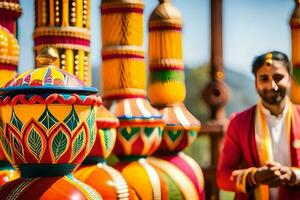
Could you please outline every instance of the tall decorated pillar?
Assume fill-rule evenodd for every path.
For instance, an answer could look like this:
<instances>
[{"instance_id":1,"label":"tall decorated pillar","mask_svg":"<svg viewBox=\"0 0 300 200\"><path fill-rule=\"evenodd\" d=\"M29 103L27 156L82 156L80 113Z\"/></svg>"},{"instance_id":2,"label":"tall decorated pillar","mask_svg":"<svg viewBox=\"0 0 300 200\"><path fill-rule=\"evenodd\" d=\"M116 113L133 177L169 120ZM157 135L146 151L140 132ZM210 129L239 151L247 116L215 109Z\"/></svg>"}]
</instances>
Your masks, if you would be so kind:
<instances>
[{"instance_id":1,"label":"tall decorated pillar","mask_svg":"<svg viewBox=\"0 0 300 200\"><path fill-rule=\"evenodd\" d=\"M52 48L44 50L37 60L43 67L36 69L27 71L17 76L7 83L4 87L0 89L0 141L2 149L9 161L18 171L21 177L15 180L9 182L2 186L0 190L0 199L38 199L42 200L51 199L59 199L66 200L71 199L94 200L98 200L102 199L97 192L87 185L74 178L72 173L81 163L90 151L95 141L95 115L97 110L97 106L101 106L101 99L94 94L98 92L96 88L88 87L80 80L75 76L70 74L65 71L58 68L54 64L58 57L56 53Z\"/></svg>"},{"instance_id":2,"label":"tall decorated pillar","mask_svg":"<svg viewBox=\"0 0 300 200\"><path fill-rule=\"evenodd\" d=\"M34 36L35 52L37 56L40 53L42 49L49 46L54 47L58 50L59 57L58 67L78 77L88 85L91 85L91 73L90 50L90 0L35 0L35 28L33 38Z\"/></svg>"},{"instance_id":3,"label":"tall decorated pillar","mask_svg":"<svg viewBox=\"0 0 300 200\"><path fill-rule=\"evenodd\" d=\"M18 43L16 37L16 26L18 17L21 15L22 11L18 0L0 0L0 35L1 33L0 42L0 88L7 82L14 77L17 73L17 68L19 57L19 48Z\"/></svg>"},{"instance_id":4,"label":"tall decorated pillar","mask_svg":"<svg viewBox=\"0 0 300 200\"><path fill-rule=\"evenodd\" d=\"M18 0L14 0L7 1L1 0L0 3L0 87L2 87L17 74L17 69L19 58L19 49L18 42L16 38L16 26L18 17L21 15L21 8ZM0 149L0 186L5 183L18 177L18 174L14 170L5 157L4 153ZM2 129L4 124L1 124Z\"/></svg>"},{"instance_id":5,"label":"tall decorated pillar","mask_svg":"<svg viewBox=\"0 0 300 200\"><path fill-rule=\"evenodd\" d=\"M102 0L101 6L102 44L102 93L104 101L104 105L119 119L120 124L117 130L117 137L115 146L113 152L121 160L114 167L121 171L128 184L134 189L138 197L145 199L161 199L161 192L159 176L153 167L149 164L145 158L156 150L160 143L163 124L162 117L158 110L154 109L146 98L146 65L144 57L143 42L143 15L144 5L142 0Z\"/></svg>"},{"instance_id":6,"label":"tall decorated pillar","mask_svg":"<svg viewBox=\"0 0 300 200\"><path fill-rule=\"evenodd\" d=\"M22 14L22 10L20 5L19 0L1 0L0 3L0 25L6 28L11 33L14 35L16 35L17 29L17 21L18 17Z\"/></svg>"},{"instance_id":7,"label":"tall decorated pillar","mask_svg":"<svg viewBox=\"0 0 300 200\"><path fill-rule=\"evenodd\" d=\"M164 178L166 176L173 181L173 185L167 181L163 181L165 185L162 189L162 197L168 199L205 199L204 190L204 180L202 171L196 162L189 156L183 153L182 150L191 144L197 137L200 126L200 122L188 111L183 102L185 98L186 92L184 80L184 71L182 41L182 19L181 14L177 8L172 4L170 0L160 0L158 5L152 13L148 22L149 36L149 53L150 79L149 94L152 105L159 108L164 120L167 122L162 134L162 141L160 146L153 156L148 158L149 163L157 169L162 172ZM171 192L175 184L177 192Z\"/></svg>"},{"instance_id":8,"label":"tall decorated pillar","mask_svg":"<svg viewBox=\"0 0 300 200\"><path fill-rule=\"evenodd\" d=\"M300 36L300 1L296 0L295 3L296 5L294 11L290 20L291 34L292 57L293 71L291 88L290 97L292 102L296 104L300 104L300 92L299 94L300 86Z\"/></svg>"}]
</instances>

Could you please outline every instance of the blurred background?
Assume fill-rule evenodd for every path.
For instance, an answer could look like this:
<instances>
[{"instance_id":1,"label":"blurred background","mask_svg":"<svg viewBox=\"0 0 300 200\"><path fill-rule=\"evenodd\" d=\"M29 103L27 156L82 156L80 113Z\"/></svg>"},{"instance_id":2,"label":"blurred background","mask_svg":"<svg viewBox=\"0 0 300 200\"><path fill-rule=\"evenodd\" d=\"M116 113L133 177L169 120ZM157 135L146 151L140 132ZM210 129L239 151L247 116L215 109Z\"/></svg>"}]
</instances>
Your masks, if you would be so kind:
<instances>
[{"instance_id":1,"label":"blurred background","mask_svg":"<svg viewBox=\"0 0 300 200\"><path fill-rule=\"evenodd\" d=\"M234 112L240 111L253 104L257 101L257 97L251 72L251 64L255 56L268 51L277 50L284 52L290 57L291 53L290 31L289 22L294 6L294 0L252 0L248 1L234 0L223 0L223 61L225 69L225 81L229 87L229 101L226 106L226 112L227 116ZM172 0L173 4L181 11L183 18L183 31L184 61L186 68L186 86L187 90L186 105L193 114L204 123L208 121L208 108L202 100L201 95L203 88L209 79L210 53L210 0ZM34 0L21 0L21 4L23 13L18 22L18 31L20 51L19 73L27 70L33 68L34 64L33 43L32 35L34 27ZM101 36L100 29L101 25L99 8L100 4L100 0L91 0L91 59L93 71L93 86L100 88L99 82L101 62ZM189 148L185 151L189 154L203 167L209 165L211 159L209 154L210 144L208 136L202 136ZM152 10L153 10L159 2L155 0L144 0L145 7L144 47L147 53L148 39L147 22ZM220 196L224 199L229 198L227 194Z\"/></svg>"}]
</instances>

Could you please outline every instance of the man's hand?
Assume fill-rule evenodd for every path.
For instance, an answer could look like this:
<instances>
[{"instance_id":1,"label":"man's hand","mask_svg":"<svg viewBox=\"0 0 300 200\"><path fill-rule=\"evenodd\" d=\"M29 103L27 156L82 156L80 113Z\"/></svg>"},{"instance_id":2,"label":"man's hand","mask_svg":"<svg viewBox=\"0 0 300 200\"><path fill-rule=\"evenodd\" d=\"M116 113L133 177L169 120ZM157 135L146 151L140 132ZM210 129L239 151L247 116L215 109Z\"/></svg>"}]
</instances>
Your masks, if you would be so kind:
<instances>
[{"instance_id":1,"label":"man's hand","mask_svg":"<svg viewBox=\"0 0 300 200\"><path fill-rule=\"evenodd\" d=\"M261 184L268 185L272 187L275 187L280 185L280 174L281 176L280 169L281 165L273 163L275 164L271 166L269 165L263 166L257 169L255 174L251 176L255 176L251 179L255 181L255 184Z\"/></svg>"},{"instance_id":2,"label":"man's hand","mask_svg":"<svg viewBox=\"0 0 300 200\"><path fill-rule=\"evenodd\" d=\"M257 185L264 184L262 185L267 185L271 187L276 187L284 185L293 185L296 181L296 176L294 172L291 167L283 166L279 163L275 162L270 162L266 165L258 168L254 168L254 169L251 168L247 169L252 171L247 175L246 180L247 187L252 188ZM245 173L245 169L241 170L236 170L232 172L231 180L232 178L232 181L234 177L237 177Z\"/></svg>"},{"instance_id":3,"label":"man's hand","mask_svg":"<svg viewBox=\"0 0 300 200\"><path fill-rule=\"evenodd\" d=\"M274 162L269 162L267 165L260 168L259 167L256 173L255 172L254 178L258 184L265 184L270 186L271 187L277 187L283 185L292 185L295 181L296 177L294 173L291 168L286 166L282 166L280 163Z\"/></svg>"},{"instance_id":4,"label":"man's hand","mask_svg":"<svg viewBox=\"0 0 300 200\"><path fill-rule=\"evenodd\" d=\"M279 178L280 185L292 185L294 184L296 180L296 176L291 167L283 166L279 163L273 162L271 162L267 164L271 170L278 170L278 166L280 174L278 178Z\"/></svg>"}]
</instances>

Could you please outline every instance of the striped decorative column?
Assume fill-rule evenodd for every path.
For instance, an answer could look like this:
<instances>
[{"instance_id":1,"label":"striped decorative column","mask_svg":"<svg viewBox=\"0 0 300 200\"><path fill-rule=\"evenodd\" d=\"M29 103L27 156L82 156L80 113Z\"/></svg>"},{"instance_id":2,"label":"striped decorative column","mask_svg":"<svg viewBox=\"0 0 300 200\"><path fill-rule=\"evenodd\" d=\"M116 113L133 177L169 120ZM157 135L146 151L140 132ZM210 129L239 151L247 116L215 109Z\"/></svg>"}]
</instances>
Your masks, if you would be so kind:
<instances>
[{"instance_id":1,"label":"striped decorative column","mask_svg":"<svg viewBox=\"0 0 300 200\"><path fill-rule=\"evenodd\" d=\"M142 47L143 41L143 11L144 5L141 0L118 0L114 1L110 0L103 0L101 5L102 45L102 91L104 99L114 99L135 98L139 97L144 98L146 97L146 64L144 60L144 51Z\"/></svg>"},{"instance_id":2,"label":"striped decorative column","mask_svg":"<svg viewBox=\"0 0 300 200\"><path fill-rule=\"evenodd\" d=\"M204 199L204 181L202 170L192 158L181 152L185 148L193 143L197 137L200 127L200 123L188 110L183 103L186 93L184 79L184 69L182 49L182 19L179 10L172 4L170 0L159 0L160 3L151 14L148 25L149 31L149 49L150 79L149 94L152 105L160 109L163 119L167 122L163 132L161 145L155 153L155 157L148 158L149 163L161 171L172 179L178 188L179 193L176 197L180 199ZM167 189L161 194L167 198L172 198L173 193L167 192L171 190ZM170 188L168 185L164 188Z\"/></svg>"},{"instance_id":3,"label":"striped decorative column","mask_svg":"<svg viewBox=\"0 0 300 200\"><path fill-rule=\"evenodd\" d=\"M146 65L144 57L143 42L143 13L144 5L142 0L102 0L101 6L102 42L103 46L102 51L102 91L104 103L110 110L120 121L120 125L117 129L117 138L115 147L113 151L121 160L114 166L122 173L127 182L135 191L140 198L161 200L161 191L159 175L145 158L156 150L160 143L163 124L160 112L152 107L146 97Z\"/></svg>"},{"instance_id":4,"label":"striped decorative column","mask_svg":"<svg viewBox=\"0 0 300 200\"><path fill-rule=\"evenodd\" d=\"M18 0L0 0L0 87L2 87L17 74L18 69L17 69L19 58L19 49L18 42L15 36L16 32L16 22L22 11ZM4 184L9 181L13 180L19 177L18 173L14 169L8 161L3 152L1 146L0 153L0 186ZM0 119L0 132L3 131L3 124Z\"/></svg>"},{"instance_id":5,"label":"striped decorative column","mask_svg":"<svg viewBox=\"0 0 300 200\"><path fill-rule=\"evenodd\" d=\"M40 53L42 49L48 46L54 47L58 50L59 58L59 62L57 65L68 72L77 76L88 85L91 85L91 73L90 50L90 0L35 0L35 27L34 34L35 52L37 56Z\"/></svg>"},{"instance_id":6,"label":"striped decorative column","mask_svg":"<svg viewBox=\"0 0 300 200\"><path fill-rule=\"evenodd\" d=\"M149 34L149 53L150 77L149 95L151 102L151 104L157 107L163 107L166 105L184 101L186 93L184 82L184 70L182 48L182 21L180 12L167 0L165 1L160 1L161 3L152 13L148 24Z\"/></svg>"},{"instance_id":7,"label":"striped decorative column","mask_svg":"<svg viewBox=\"0 0 300 200\"><path fill-rule=\"evenodd\" d=\"M293 71L291 88L290 97L293 103L298 104L300 104L300 92L299 94L300 86L300 36L300 0L295 0L296 5L294 11L290 20L291 34L292 57Z\"/></svg>"}]
</instances>

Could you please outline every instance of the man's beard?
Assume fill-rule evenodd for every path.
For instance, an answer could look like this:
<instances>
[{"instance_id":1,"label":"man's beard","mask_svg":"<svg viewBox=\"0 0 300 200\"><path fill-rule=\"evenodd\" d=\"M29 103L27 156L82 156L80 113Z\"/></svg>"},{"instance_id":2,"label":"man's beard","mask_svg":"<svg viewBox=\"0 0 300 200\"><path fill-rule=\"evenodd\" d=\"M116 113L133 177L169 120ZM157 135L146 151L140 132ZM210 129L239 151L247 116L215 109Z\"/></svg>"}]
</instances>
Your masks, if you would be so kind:
<instances>
[{"instance_id":1,"label":"man's beard","mask_svg":"<svg viewBox=\"0 0 300 200\"><path fill-rule=\"evenodd\" d=\"M273 89L271 90L266 90L258 91L258 93L262 99L262 100L271 105L279 105L284 99L287 93L287 90L285 88L279 87L277 91Z\"/></svg>"}]
</instances>

